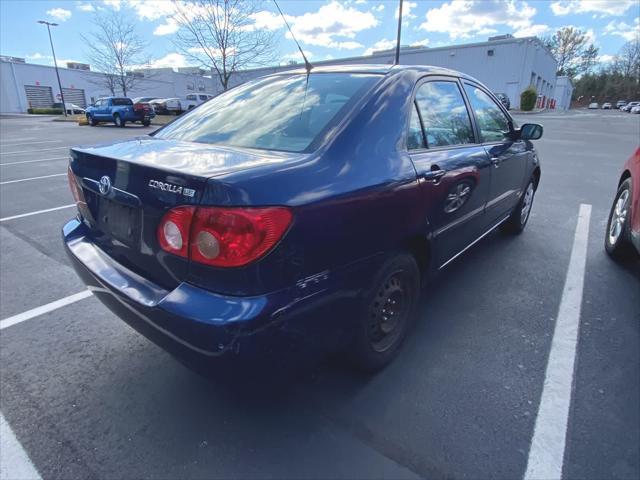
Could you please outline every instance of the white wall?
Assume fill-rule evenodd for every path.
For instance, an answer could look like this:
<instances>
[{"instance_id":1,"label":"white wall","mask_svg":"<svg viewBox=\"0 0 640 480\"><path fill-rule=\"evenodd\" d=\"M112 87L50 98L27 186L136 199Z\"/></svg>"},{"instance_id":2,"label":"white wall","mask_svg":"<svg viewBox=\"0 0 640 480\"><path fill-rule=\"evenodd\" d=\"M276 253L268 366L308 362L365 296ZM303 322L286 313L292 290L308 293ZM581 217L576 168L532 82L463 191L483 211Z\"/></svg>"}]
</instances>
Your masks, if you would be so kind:
<instances>
[{"instance_id":1,"label":"white wall","mask_svg":"<svg viewBox=\"0 0 640 480\"><path fill-rule=\"evenodd\" d=\"M573 86L570 80L567 76L558 76L557 79L555 88L554 97L556 100L556 109L561 110L568 110L570 107L572 94L573 90Z\"/></svg>"},{"instance_id":2,"label":"white wall","mask_svg":"<svg viewBox=\"0 0 640 480\"><path fill-rule=\"evenodd\" d=\"M28 106L24 85L37 85L51 87L54 97L54 101L58 101L55 97L60 93L54 68L40 65L0 62L0 113L26 113ZM198 82L202 83L205 88L204 92L212 94L216 92L213 79L174 72L161 72L139 80L134 87L128 94L129 97L145 96L170 97L183 97L190 93L198 93ZM63 88L70 88L83 89L85 93L85 99L87 104L98 98L112 95L108 89L101 80L103 75L96 72L59 68L60 77ZM194 83L195 91L190 91L187 87L187 83ZM121 94L117 89L115 94Z\"/></svg>"}]
</instances>

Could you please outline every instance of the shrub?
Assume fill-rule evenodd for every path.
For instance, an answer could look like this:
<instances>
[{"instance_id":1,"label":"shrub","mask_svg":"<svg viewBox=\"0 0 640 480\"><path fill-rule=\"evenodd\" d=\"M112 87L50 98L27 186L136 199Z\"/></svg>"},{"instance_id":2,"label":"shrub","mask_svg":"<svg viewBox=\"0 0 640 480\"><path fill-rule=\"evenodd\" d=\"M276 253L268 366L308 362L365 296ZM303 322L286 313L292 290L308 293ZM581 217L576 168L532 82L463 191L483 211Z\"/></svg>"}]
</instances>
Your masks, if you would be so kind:
<instances>
[{"instance_id":1,"label":"shrub","mask_svg":"<svg viewBox=\"0 0 640 480\"><path fill-rule=\"evenodd\" d=\"M28 111L29 114L42 114L46 115L63 114L62 109L50 108L29 108Z\"/></svg>"},{"instance_id":2,"label":"shrub","mask_svg":"<svg viewBox=\"0 0 640 480\"><path fill-rule=\"evenodd\" d=\"M530 86L521 93L520 102L520 109L523 111L531 111L535 106L537 98L537 93L534 87Z\"/></svg>"}]
</instances>

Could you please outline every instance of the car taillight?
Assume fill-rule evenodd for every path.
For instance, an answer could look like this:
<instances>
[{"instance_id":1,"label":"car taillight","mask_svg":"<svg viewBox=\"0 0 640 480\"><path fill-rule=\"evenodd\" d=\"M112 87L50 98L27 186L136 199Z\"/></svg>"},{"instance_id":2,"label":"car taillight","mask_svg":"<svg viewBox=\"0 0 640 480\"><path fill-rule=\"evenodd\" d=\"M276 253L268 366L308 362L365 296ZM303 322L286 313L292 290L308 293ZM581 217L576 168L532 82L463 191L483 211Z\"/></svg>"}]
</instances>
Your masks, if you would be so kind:
<instances>
[{"instance_id":1,"label":"car taillight","mask_svg":"<svg viewBox=\"0 0 640 480\"><path fill-rule=\"evenodd\" d=\"M68 168L68 177L69 187L73 197L76 203L84 202L84 197L81 190L77 183L75 176L70 166Z\"/></svg>"},{"instance_id":2,"label":"car taillight","mask_svg":"<svg viewBox=\"0 0 640 480\"><path fill-rule=\"evenodd\" d=\"M178 207L169 211L163 218L158 228L158 239L163 250L191 259L196 262L219 267L236 267L245 265L259 258L272 249L281 238L291 223L292 217L291 211L285 207L248 208L228 207Z\"/></svg>"},{"instance_id":3,"label":"car taillight","mask_svg":"<svg viewBox=\"0 0 640 480\"><path fill-rule=\"evenodd\" d=\"M189 234L194 211L196 207L186 206L172 208L162 219L157 231L157 238L162 249L173 254L187 258L189 246Z\"/></svg>"}]
</instances>

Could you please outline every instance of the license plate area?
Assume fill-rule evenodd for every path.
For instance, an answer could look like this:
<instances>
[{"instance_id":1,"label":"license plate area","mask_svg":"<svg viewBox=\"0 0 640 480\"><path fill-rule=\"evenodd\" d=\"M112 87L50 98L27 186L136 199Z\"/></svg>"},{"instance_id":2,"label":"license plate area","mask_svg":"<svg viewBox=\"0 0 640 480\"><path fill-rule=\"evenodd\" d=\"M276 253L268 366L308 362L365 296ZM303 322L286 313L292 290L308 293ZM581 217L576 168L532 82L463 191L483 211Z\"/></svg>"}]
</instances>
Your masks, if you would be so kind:
<instances>
[{"instance_id":1,"label":"license plate area","mask_svg":"<svg viewBox=\"0 0 640 480\"><path fill-rule=\"evenodd\" d=\"M113 201L102 197L98 197L98 202L99 206L96 221L99 230L130 247L137 247L140 237L141 215L141 209L122 204Z\"/></svg>"}]
</instances>

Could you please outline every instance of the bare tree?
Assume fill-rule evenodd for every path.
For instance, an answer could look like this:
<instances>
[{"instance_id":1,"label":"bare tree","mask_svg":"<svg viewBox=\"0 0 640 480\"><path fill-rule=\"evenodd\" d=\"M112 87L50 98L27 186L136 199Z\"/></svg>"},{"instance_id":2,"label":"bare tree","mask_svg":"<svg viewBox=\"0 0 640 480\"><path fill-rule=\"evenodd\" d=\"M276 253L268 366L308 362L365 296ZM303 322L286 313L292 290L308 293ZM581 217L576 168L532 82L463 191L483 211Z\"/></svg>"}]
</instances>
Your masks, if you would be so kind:
<instances>
[{"instance_id":1,"label":"bare tree","mask_svg":"<svg viewBox=\"0 0 640 480\"><path fill-rule=\"evenodd\" d=\"M557 75L568 75L571 77L587 72L593 68L598 54L598 48L591 44L588 45L588 37L586 33L579 29L572 27L563 27L550 37L543 39L543 43L547 46L554 56L558 64L557 71Z\"/></svg>"},{"instance_id":2,"label":"bare tree","mask_svg":"<svg viewBox=\"0 0 640 480\"><path fill-rule=\"evenodd\" d=\"M125 97L143 77L131 71L136 67L149 63L149 59L144 56L144 51L147 45L136 32L134 23L128 20L121 12L113 11L106 13L98 12L94 18L94 26L89 36L80 35L89 49L88 58L95 69L105 74L97 81L108 89L114 95L117 88Z\"/></svg>"},{"instance_id":3,"label":"bare tree","mask_svg":"<svg viewBox=\"0 0 640 480\"><path fill-rule=\"evenodd\" d=\"M254 15L258 13L258 2L251 0L173 0L174 10L173 19L179 28L174 38L174 45L185 57L207 69L215 72L224 91L229 88L232 75L239 70L265 65L275 60L273 45L273 33L265 29L255 29Z\"/></svg>"},{"instance_id":4,"label":"bare tree","mask_svg":"<svg viewBox=\"0 0 640 480\"><path fill-rule=\"evenodd\" d=\"M636 40L628 42L624 45L616 56L613 66L614 70L618 72L625 77L633 78L636 82L640 81L640 40Z\"/></svg>"}]
</instances>

